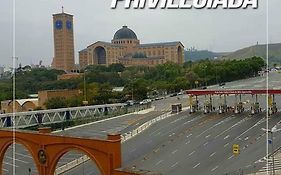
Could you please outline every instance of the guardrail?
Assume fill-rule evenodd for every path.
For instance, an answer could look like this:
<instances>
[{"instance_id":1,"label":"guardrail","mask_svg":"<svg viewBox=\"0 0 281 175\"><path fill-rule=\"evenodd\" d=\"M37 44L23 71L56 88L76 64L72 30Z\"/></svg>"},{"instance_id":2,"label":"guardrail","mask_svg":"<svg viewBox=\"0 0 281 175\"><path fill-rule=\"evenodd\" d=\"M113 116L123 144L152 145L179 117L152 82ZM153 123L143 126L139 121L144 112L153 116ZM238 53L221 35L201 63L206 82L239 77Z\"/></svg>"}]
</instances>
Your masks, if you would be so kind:
<instances>
[{"instance_id":1,"label":"guardrail","mask_svg":"<svg viewBox=\"0 0 281 175\"><path fill-rule=\"evenodd\" d=\"M125 107L126 104L122 103L118 103L116 104L111 104L99 105L79 107L65 108L45 110L34 111L13 113L4 114L0 114L0 127L10 127L14 126L17 128L22 128L29 127L42 124L49 124L61 122L81 118L81 119L89 117L101 118L106 115L109 114L113 113L114 111L118 111Z\"/></svg>"}]
</instances>

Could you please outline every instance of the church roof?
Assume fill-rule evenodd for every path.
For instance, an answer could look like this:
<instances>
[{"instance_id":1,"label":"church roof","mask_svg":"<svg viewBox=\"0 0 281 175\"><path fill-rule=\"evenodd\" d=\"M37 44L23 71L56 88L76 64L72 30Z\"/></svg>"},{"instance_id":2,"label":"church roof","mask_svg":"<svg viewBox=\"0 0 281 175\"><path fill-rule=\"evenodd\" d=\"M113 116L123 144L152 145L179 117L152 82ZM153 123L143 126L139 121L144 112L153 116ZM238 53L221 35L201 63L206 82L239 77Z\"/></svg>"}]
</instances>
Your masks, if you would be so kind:
<instances>
[{"instance_id":1,"label":"church roof","mask_svg":"<svg viewBox=\"0 0 281 175\"><path fill-rule=\"evenodd\" d=\"M152 43L144 44L140 44L139 47L150 47L157 46L155 47L160 46L175 46L179 44L183 45L182 44L180 41L176 41L174 42L166 42Z\"/></svg>"},{"instance_id":2,"label":"church roof","mask_svg":"<svg viewBox=\"0 0 281 175\"><path fill-rule=\"evenodd\" d=\"M137 39L137 36L134 31L130 29L126 26L123 26L122 28L117 31L114 35L113 40L126 39Z\"/></svg>"},{"instance_id":3,"label":"church roof","mask_svg":"<svg viewBox=\"0 0 281 175\"><path fill-rule=\"evenodd\" d=\"M99 43L100 44L113 47L119 47L119 48L124 46L120 45L108 42L100 41L98 41L94 43L88 46L88 47L92 47L91 46Z\"/></svg>"}]
</instances>

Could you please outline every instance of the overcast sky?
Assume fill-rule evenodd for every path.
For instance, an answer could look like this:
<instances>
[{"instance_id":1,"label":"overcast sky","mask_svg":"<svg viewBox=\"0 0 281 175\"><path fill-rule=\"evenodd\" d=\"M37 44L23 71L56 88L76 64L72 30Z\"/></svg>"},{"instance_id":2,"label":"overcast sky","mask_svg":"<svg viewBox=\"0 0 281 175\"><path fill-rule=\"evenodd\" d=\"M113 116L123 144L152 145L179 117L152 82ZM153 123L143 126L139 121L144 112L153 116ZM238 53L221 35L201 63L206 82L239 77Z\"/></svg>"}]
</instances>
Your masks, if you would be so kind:
<instances>
[{"instance_id":1,"label":"overcast sky","mask_svg":"<svg viewBox=\"0 0 281 175\"><path fill-rule=\"evenodd\" d=\"M38 64L39 60L43 60L44 65L50 64L53 57L53 43L52 14L61 12L61 6L63 5L66 12L74 15L74 26L76 62L78 61L78 51L92 43L99 40L104 41L111 41L114 34L118 29L125 25L134 30L141 42L145 43L167 41L181 41L186 48L195 47L198 49L205 49L222 52L232 51L257 43L266 43L266 10L267 12L266 0L259 0L259 9L235 10L215 9L209 10L189 9L175 10L168 9L164 10L160 9L156 10L146 9L148 10L123 9L123 3L119 4L118 9L110 9L111 0L16 0L16 56L19 57L19 62L23 64ZM12 58L12 0L1 0L0 5L0 24L1 28L0 37L0 65L12 65ZM281 4L281 0L269 0L269 41L273 43L281 42L281 24L280 20L281 14L280 10Z\"/></svg>"}]
</instances>

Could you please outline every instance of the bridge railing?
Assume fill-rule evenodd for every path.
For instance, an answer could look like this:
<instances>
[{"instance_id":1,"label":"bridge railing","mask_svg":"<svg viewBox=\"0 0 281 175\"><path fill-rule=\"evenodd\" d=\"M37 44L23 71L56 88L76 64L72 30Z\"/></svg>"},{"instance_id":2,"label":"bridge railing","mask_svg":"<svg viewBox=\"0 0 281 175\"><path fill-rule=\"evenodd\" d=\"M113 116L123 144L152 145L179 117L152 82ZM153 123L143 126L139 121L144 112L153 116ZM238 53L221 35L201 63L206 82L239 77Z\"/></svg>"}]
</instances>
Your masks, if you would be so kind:
<instances>
[{"instance_id":1,"label":"bridge railing","mask_svg":"<svg viewBox=\"0 0 281 175\"><path fill-rule=\"evenodd\" d=\"M110 104L100 105L88 106L78 107L66 108L54 109L34 111L13 113L1 114L0 115L0 127L10 127L14 126L17 128L23 128L37 125L42 124L51 124L70 120L88 118L88 117L103 118L109 114L120 111L124 110L126 111L129 109L125 108L126 104L122 103L118 103L116 104Z\"/></svg>"}]
</instances>

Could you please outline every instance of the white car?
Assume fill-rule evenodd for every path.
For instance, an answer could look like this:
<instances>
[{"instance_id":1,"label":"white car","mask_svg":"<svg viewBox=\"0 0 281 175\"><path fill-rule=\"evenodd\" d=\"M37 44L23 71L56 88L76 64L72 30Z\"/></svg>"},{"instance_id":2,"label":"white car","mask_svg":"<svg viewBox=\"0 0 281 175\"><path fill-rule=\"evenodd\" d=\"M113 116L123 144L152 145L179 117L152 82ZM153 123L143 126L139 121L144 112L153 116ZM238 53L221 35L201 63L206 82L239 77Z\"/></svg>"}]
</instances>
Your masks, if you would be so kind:
<instances>
[{"instance_id":1,"label":"white car","mask_svg":"<svg viewBox=\"0 0 281 175\"><path fill-rule=\"evenodd\" d=\"M149 99L144 99L144 100L139 103L142 104L146 104L151 102L153 100Z\"/></svg>"}]
</instances>

